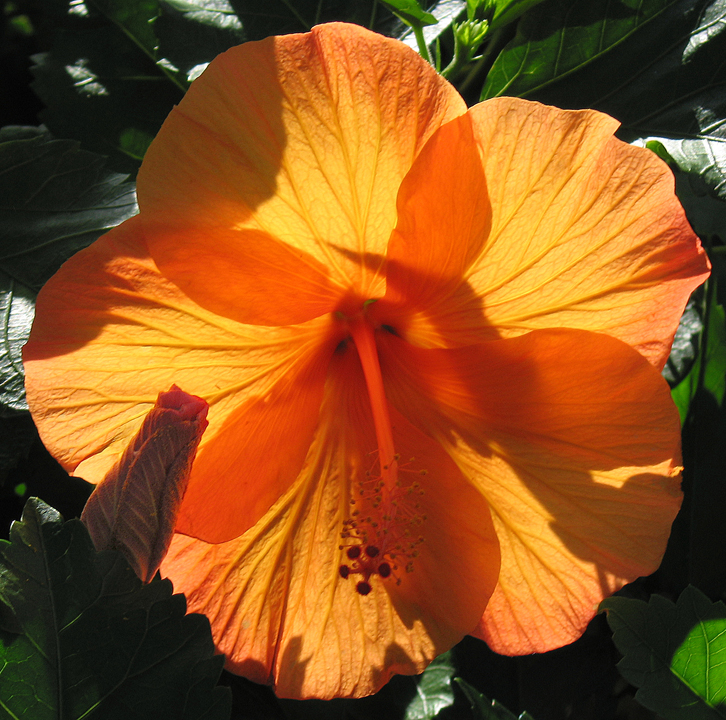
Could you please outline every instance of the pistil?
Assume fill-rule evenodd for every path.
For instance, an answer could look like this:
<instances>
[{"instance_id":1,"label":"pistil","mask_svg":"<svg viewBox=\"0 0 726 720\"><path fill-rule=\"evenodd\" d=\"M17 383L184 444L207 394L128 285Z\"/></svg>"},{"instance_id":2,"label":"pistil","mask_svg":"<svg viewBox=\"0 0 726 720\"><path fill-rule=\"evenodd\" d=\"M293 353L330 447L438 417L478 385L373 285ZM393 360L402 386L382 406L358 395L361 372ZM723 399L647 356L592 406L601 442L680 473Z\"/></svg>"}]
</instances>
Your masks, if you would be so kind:
<instances>
[{"instance_id":1,"label":"pistil","mask_svg":"<svg viewBox=\"0 0 726 720\"><path fill-rule=\"evenodd\" d=\"M398 474L413 472L422 476L427 472L423 469L415 471L411 466L416 459L412 458L401 465L399 455L395 450L388 403L385 393L375 337L375 326L367 316L364 304L363 311L353 315L341 314L358 352L368 392L378 451L371 469L365 472L361 468L357 492L351 500L352 513L343 523L340 549L345 551L345 562L338 567L341 579L360 578L355 585L356 593L365 596L372 591L371 578L376 577L383 579L393 578L398 585L402 580L395 572L400 568L408 572L413 571L413 559L418 556L418 549L424 539L419 530L425 519L417 500L424 492L418 481L404 487Z\"/></svg>"},{"instance_id":2,"label":"pistil","mask_svg":"<svg viewBox=\"0 0 726 720\"><path fill-rule=\"evenodd\" d=\"M398 478L398 457L395 452L388 403L385 395L377 348L375 341L375 332L371 323L362 313L349 320L350 332L358 351L367 386L378 447L381 476L385 488L390 492L396 485Z\"/></svg>"}]
</instances>

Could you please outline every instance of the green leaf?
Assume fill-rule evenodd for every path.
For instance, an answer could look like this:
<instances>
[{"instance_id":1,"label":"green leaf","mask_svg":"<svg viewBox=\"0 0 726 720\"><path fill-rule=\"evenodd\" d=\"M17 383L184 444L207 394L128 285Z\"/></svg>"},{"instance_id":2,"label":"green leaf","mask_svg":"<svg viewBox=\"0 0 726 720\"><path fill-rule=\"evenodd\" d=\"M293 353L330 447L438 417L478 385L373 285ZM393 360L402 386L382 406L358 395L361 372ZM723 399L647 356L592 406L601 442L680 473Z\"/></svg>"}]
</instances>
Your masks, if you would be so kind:
<instances>
[{"instance_id":1,"label":"green leaf","mask_svg":"<svg viewBox=\"0 0 726 720\"><path fill-rule=\"evenodd\" d=\"M34 317L35 293L26 286L18 282L0 269L0 335L2 342L0 346L0 416L8 417L14 411L24 411L28 409L24 386L24 372L22 362L22 348L28 338ZM4 443L0 439L0 447Z\"/></svg>"},{"instance_id":2,"label":"green leaf","mask_svg":"<svg viewBox=\"0 0 726 720\"><path fill-rule=\"evenodd\" d=\"M4 483L6 472L15 466L20 458L27 455L34 441L37 437L35 426L29 413L25 412L9 413L0 414L0 485Z\"/></svg>"},{"instance_id":3,"label":"green leaf","mask_svg":"<svg viewBox=\"0 0 726 720\"><path fill-rule=\"evenodd\" d=\"M227 0L163 0L161 4L161 14L153 24L159 43L159 54L182 72L186 82L190 82L196 78L213 58L233 46L243 42L245 38L240 20Z\"/></svg>"},{"instance_id":4,"label":"green leaf","mask_svg":"<svg viewBox=\"0 0 726 720\"><path fill-rule=\"evenodd\" d=\"M703 323L696 298L692 297L689 301L681 318L674 339L667 363L663 369L662 374L672 387L678 385L690 372L698 352Z\"/></svg>"},{"instance_id":5,"label":"green leaf","mask_svg":"<svg viewBox=\"0 0 726 720\"><path fill-rule=\"evenodd\" d=\"M676 178L676 192L695 231L703 238L716 236L726 240L726 138L709 136L696 139L675 139L660 137L639 139L633 144L644 145L655 152L670 165Z\"/></svg>"},{"instance_id":6,"label":"green leaf","mask_svg":"<svg viewBox=\"0 0 726 720\"><path fill-rule=\"evenodd\" d=\"M490 72L482 92L482 99L503 94L525 96L561 79L611 51L630 35L662 11L668 0L645 0L641 2L612 3L608 0L591 0L586 3L575 0L549 0L528 14L520 23L516 36L501 53Z\"/></svg>"},{"instance_id":7,"label":"green leaf","mask_svg":"<svg viewBox=\"0 0 726 720\"><path fill-rule=\"evenodd\" d=\"M527 11L536 5L540 4L544 0L495 0L495 10L489 28L493 30L506 25L517 19Z\"/></svg>"},{"instance_id":8,"label":"green leaf","mask_svg":"<svg viewBox=\"0 0 726 720\"><path fill-rule=\"evenodd\" d=\"M392 12L402 20L413 27L422 27L436 24L438 21L434 15L423 10L417 0L381 0L381 4L387 7Z\"/></svg>"},{"instance_id":9,"label":"green leaf","mask_svg":"<svg viewBox=\"0 0 726 720\"><path fill-rule=\"evenodd\" d=\"M721 602L713 603L696 588L690 586L683 591L676 604L658 595L653 595L649 602L621 597L608 598L601 603L600 609L606 611L615 644L624 657L617 665L624 678L639 688L635 697L643 705L668 720L714 720L726 717L726 606Z\"/></svg>"},{"instance_id":10,"label":"green leaf","mask_svg":"<svg viewBox=\"0 0 726 720\"><path fill-rule=\"evenodd\" d=\"M76 519L65 523L57 512L33 497L27 503L21 521L12 524L9 541L0 541L0 707L5 717L38 720L65 718L109 720L156 720L168 717L183 720L222 720L230 715L231 698L226 689L213 687L222 668L223 656L215 656L207 618L195 614L185 615L186 603L182 595L172 595L171 583L161 579L144 586L120 554L113 552L95 553L85 527Z\"/></svg>"},{"instance_id":11,"label":"green leaf","mask_svg":"<svg viewBox=\"0 0 726 720\"><path fill-rule=\"evenodd\" d=\"M134 2L125 2L117 0L85 0L84 5L95 9L112 23L144 53L155 63L160 59L157 53L157 40L152 25L160 13L158 0L134 0ZM179 83L173 72L169 76L172 82ZM186 89L182 82L179 87L182 91Z\"/></svg>"},{"instance_id":12,"label":"green leaf","mask_svg":"<svg viewBox=\"0 0 726 720\"><path fill-rule=\"evenodd\" d=\"M37 292L63 262L106 232L137 212L134 183L126 182L127 177L106 170L104 158L80 149L75 141L53 139L47 132L36 128L3 128L0 132L0 181L2 185L0 196L0 268L15 280Z\"/></svg>"},{"instance_id":13,"label":"green leaf","mask_svg":"<svg viewBox=\"0 0 726 720\"><path fill-rule=\"evenodd\" d=\"M712 137L711 138L685 139L652 138L659 141L681 172L698 175L702 179L710 194L726 202L726 138Z\"/></svg>"},{"instance_id":14,"label":"green leaf","mask_svg":"<svg viewBox=\"0 0 726 720\"><path fill-rule=\"evenodd\" d=\"M530 714L525 711L518 716L515 715L496 700L490 701L462 678L456 677L455 681L468 699L471 705L474 720L534 720Z\"/></svg>"},{"instance_id":15,"label":"green leaf","mask_svg":"<svg viewBox=\"0 0 726 720\"><path fill-rule=\"evenodd\" d=\"M426 43L430 46L438 39L440 39L452 29L454 24L457 20L466 11L466 4L465 0L442 0L430 9L430 14L436 19L436 23L423 28L423 35ZM418 49L417 42L414 34L411 29L407 27L405 31L400 36L401 41L416 50Z\"/></svg>"},{"instance_id":16,"label":"green leaf","mask_svg":"<svg viewBox=\"0 0 726 720\"><path fill-rule=\"evenodd\" d=\"M454 696L451 681L455 671L450 651L437 657L428 667L418 680L416 687L417 694L407 707L404 720L432 720L438 715L440 711L454 704Z\"/></svg>"},{"instance_id":17,"label":"green leaf","mask_svg":"<svg viewBox=\"0 0 726 720\"><path fill-rule=\"evenodd\" d=\"M65 260L137 211L134 187L125 177L106 170L104 158L78 149L76 141L53 140L47 132L37 128L9 128L0 129L0 332L3 342L0 348L0 409L26 410L21 351L27 339L33 319L35 294Z\"/></svg>"},{"instance_id":18,"label":"green leaf","mask_svg":"<svg viewBox=\"0 0 726 720\"><path fill-rule=\"evenodd\" d=\"M182 71L177 71L159 55L152 23L161 12L155 0L99 0L95 3L54 0L52 4L57 13L56 37L49 53L34 56L34 89L46 106L40 117L54 135L79 140L90 150L109 156L112 169L135 174L145 150L171 109L181 98L187 85Z\"/></svg>"},{"instance_id":19,"label":"green leaf","mask_svg":"<svg viewBox=\"0 0 726 720\"><path fill-rule=\"evenodd\" d=\"M339 0L323 2L318 0L256 0L230 0L241 22L246 40L257 40L268 36L299 32L307 32L316 24L333 21L345 21L352 22L368 27L380 29L380 25L390 25L391 18L388 13L379 11L377 0Z\"/></svg>"},{"instance_id":20,"label":"green leaf","mask_svg":"<svg viewBox=\"0 0 726 720\"><path fill-rule=\"evenodd\" d=\"M679 410L681 422L685 422L692 401L699 391L704 391L712 397L718 407L722 407L726 390L726 312L718 300L716 289L716 278L711 277L708 281L703 313L704 319L704 327L700 340L700 348L691 369L681 382L672 389L672 396Z\"/></svg>"},{"instance_id":21,"label":"green leaf","mask_svg":"<svg viewBox=\"0 0 726 720\"><path fill-rule=\"evenodd\" d=\"M675 136L724 135L723 118L726 114L726 65L722 60L726 51L726 0L546 0L521 17L516 36L504 49L495 62L483 88L482 99L503 94L521 96L564 107L590 107L604 111L621 120L629 135L670 134Z\"/></svg>"}]
</instances>

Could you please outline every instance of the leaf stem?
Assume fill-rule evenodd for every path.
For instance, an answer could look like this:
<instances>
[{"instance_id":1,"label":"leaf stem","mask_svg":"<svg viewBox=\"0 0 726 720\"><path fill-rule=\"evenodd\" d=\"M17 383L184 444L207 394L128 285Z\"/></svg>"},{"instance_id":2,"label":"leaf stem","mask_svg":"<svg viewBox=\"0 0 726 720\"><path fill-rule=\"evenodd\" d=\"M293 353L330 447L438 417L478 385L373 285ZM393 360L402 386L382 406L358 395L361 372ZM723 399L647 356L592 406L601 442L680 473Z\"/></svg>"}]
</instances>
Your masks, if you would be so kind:
<instances>
[{"instance_id":1,"label":"leaf stem","mask_svg":"<svg viewBox=\"0 0 726 720\"><path fill-rule=\"evenodd\" d=\"M433 65L429 50L423 32L423 26L414 24L411 24L417 43L420 55L428 62Z\"/></svg>"}]
</instances>

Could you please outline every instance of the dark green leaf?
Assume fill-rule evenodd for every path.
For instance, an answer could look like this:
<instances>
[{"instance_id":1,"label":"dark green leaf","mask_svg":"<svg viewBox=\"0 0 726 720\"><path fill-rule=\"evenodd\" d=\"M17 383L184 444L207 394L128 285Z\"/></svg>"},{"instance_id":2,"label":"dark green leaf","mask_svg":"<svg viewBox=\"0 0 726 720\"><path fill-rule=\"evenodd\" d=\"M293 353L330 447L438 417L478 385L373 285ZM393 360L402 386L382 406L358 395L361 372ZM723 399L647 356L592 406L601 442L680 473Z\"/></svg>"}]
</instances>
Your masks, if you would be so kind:
<instances>
[{"instance_id":1,"label":"dark green leaf","mask_svg":"<svg viewBox=\"0 0 726 720\"><path fill-rule=\"evenodd\" d=\"M495 0L495 9L493 17L490 23L490 28L493 30L510 23L517 19L528 10L536 5L540 4L544 0Z\"/></svg>"},{"instance_id":2,"label":"dark green leaf","mask_svg":"<svg viewBox=\"0 0 726 720\"><path fill-rule=\"evenodd\" d=\"M524 15L519 24L516 37L508 44L497 59L488 77L482 93L483 98L504 94L524 96L563 107L591 107L607 112L620 120L631 134L672 134L676 136L724 135L723 118L726 114L726 32L726 0L547 0Z\"/></svg>"},{"instance_id":3,"label":"dark green leaf","mask_svg":"<svg viewBox=\"0 0 726 720\"><path fill-rule=\"evenodd\" d=\"M433 720L443 708L450 707L454 702L454 696L451 681L455 672L450 651L437 657L428 667L418 680L416 689L417 694L407 707L404 720Z\"/></svg>"},{"instance_id":4,"label":"dark green leaf","mask_svg":"<svg viewBox=\"0 0 726 720\"><path fill-rule=\"evenodd\" d=\"M6 412L7 417L0 415L0 487L6 482L8 471L15 467L20 459L27 456L38 435L29 412L16 412L11 414Z\"/></svg>"},{"instance_id":5,"label":"dark green leaf","mask_svg":"<svg viewBox=\"0 0 726 720\"><path fill-rule=\"evenodd\" d=\"M153 30L152 24L160 12L158 0L135 0L131 2L119 0L85 0L84 5L95 9L117 27L120 32L125 35L144 53L154 62L158 61L156 36Z\"/></svg>"},{"instance_id":6,"label":"dark green leaf","mask_svg":"<svg viewBox=\"0 0 726 720\"><path fill-rule=\"evenodd\" d=\"M161 579L144 586L120 554L115 552L95 553L85 527L78 521L64 522L56 511L32 497L26 505L22 520L11 527L10 542L0 542L0 604L4 609L0 638L1 670L0 705L7 717L34 720L65 718L120 720L171 718L189 720L222 720L230 715L230 696L224 688L214 688L224 658L215 655L207 619L200 615L186 615L184 596L172 595L171 583Z\"/></svg>"},{"instance_id":7,"label":"dark green leaf","mask_svg":"<svg viewBox=\"0 0 726 720\"><path fill-rule=\"evenodd\" d=\"M464 680L457 677L455 681L468 699L471 705L474 720L534 720L530 714L525 711L517 716L495 700L491 701Z\"/></svg>"},{"instance_id":8,"label":"dark green leaf","mask_svg":"<svg viewBox=\"0 0 726 720\"><path fill-rule=\"evenodd\" d=\"M240 20L246 40L255 40L274 35L308 31L316 24L333 21L347 21L378 29L391 24L391 16L380 8L376 0L273 0L229 0Z\"/></svg>"},{"instance_id":9,"label":"dark green leaf","mask_svg":"<svg viewBox=\"0 0 726 720\"><path fill-rule=\"evenodd\" d=\"M2 341L0 348L0 416L8 416L8 411L22 411L28 409L24 387L24 374L22 362L22 348L28 338L34 315L35 293L0 269L0 333Z\"/></svg>"},{"instance_id":10,"label":"dark green leaf","mask_svg":"<svg viewBox=\"0 0 726 720\"><path fill-rule=\"evenodd\" d=\"M32 323L35 294L65 260L109 229L135 213L137 209L133 184L125 182L125 177L105 170L103 158L78 149L77 143L66 140L54 140L43 130L35 128L3 128L0 132L0 330L3 342L0 348L0 409L26 410L21 353Z\"/></svg>"},{"instance_id":11,"label":"dark green leaf","mask_svg":"<svg viewBox=\"0 0 726 720\"><path fill-rule=\"evenodd\" d=\"M672 387L680 383L686 376L692 367L698 351L701 333L703 329L703 324L696 299L692 297L689 301L679 323L668 360L663 370L663 375Z\"/></svg>"},{"instance_id":12,"label":"dark green leaf","mask_svg":"<svg viewBox=\"0 0 726 720\"><path fill-rule=\"evenodd\" d=\"M55 41L49 53L34 57L34 89L46 106L40 117L54 135L80 140L90 150L109 156L113 169L136 173L145 150L171 109L181 98L187 85L183 71L176 71L155 49L158 44L151 23L160 13L156 2L128 0L105 0L96 4L73 4L84 11L61 16Z\"/></svg>"},{"instance_id":13,"label":"dark green leaf","mask_svg":"<svg viewBox=\"0 0 726 720\"><path fill-rule=\"evenodd\" d=\"M617 666L621 673L631 684L639 688L635 699L667 720L714 720L726 717L726 607L722 602L713 603L696 588L689 586L681 595L676 604L658 595L653 595L649 602L621 597L608 598L601 603L600 609L606 611L615 644L624 656Z\"/></svg>"},{"instance_id":14,"label":"dark green leaf","mask_svg":"<svg viewBox=\"0 0 726 720\"><path fill-rule=\"evenodd\" d=\"M698 175L703 181L711 195L726 202L726 138L712 137L711 138L683 139L653 138L661 143L680 171L685 173Z\"/></svg>"},{"instance_id":15,"label":"dark green leaf","mask_svg":"<svg viewBox=\"0 0 726 720\"><path fill-rule=\"evenodd\" d=\"M159 43L159 54L182 72L186 81L190 82L197 77L212 59L229 48L244 41L244 36L241 22L227 0L162 0L160 17L154 22L154 27Z\"/></svg>"},{"instance_id":16,"label":"dark green leaf","mask_svg":"<svg viewBox=\"0 0 726 720\"><path fill-rule=\"evenodd\" d=\"M643 144L655 152L671 166L676 178L676 192L695 231L703 238L716 237L726 239L726 139L713 136L695 139L646 138L638 140L636 144Z\"/></svg>"},{"instance_id":17,"label":"dark green leaf","mask_svg":"<svg viewBox=\"0 0 726 720\"><path fill-rule=\"evenodd\" d=\"M520 23L516 36L498 57L482 91L482 99L503 94L526 96L563 78L611 51L661 11L665 5L673 4L673 0L645 0L641 2L612 2L608 0L592 0L586 3L575 0L550 0L530 12Z\"/></svg>"},{"instance_id":18,"label":"dark green leaf","mask_svg":"<svg viewBox=\"0 0 726 720\"><path fill-rule=\"evenodd\" d=\"M700 348L691 369L681 382L673 388L672 395L684 423L693 399L699 391L710 394L718 407L722 407L726 388L726 313L723 306L718 302L717 295L713 286L716 282L714 277L708 281L711 285L706 297L703 313L705 320L703 333L700 338Z\"/></svg>"},{"instance_id":19,"label":"dark green leaf","mask_svg":"<svg viewBox=\"0 0 726 720\"><path fill-rule=\"evenodd\" d=\"M3 128L0 134L0 268L14 280L37 292L64 261L108 230L137 212L134 184L126 181L126 177L106 170L104 158L79 149L77 142L52 139L48 133L36 128Z\"/></svg>"}]
</instances>

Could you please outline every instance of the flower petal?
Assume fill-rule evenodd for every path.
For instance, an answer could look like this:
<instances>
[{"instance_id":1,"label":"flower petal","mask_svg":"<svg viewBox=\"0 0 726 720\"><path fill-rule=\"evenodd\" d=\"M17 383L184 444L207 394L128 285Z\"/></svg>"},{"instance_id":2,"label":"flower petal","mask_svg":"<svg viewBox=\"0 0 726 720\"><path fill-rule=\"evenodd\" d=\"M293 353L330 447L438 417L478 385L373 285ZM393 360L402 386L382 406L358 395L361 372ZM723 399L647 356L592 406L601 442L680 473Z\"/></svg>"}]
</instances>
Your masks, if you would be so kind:
<instances>
[{"instance_id":1,"label":"flower petal","mask_svg":"<svg viewBox=\"0 0 726 720\"><path fill-rule=\"evenodd\" d=\"M465 475L479 488L489 502L503 554L499 582L477 632L497 652L511 654L548 651L578 638L595 612L598 602L627 582L656 570L664 551L672 522L680 506L679 459L679 419L665 382L644 358L625 344L608 336L573 330L552 330L450 350L426 350L413 347L393 336L381 334L381 364L391 400L409 419L442 443Z\"/></svg>"},{"instance_id":2,"label":"flower petal","mask_svg":"<svg viewBox=\"0 0 726 720\"><path fill-rule=\"evenodd\" d=\"M422 326L420 345L453 346L518 335L537 328L570 327L607 333L635 347L659 368L665 363L677 324L690 292L706 278L709 265L675 195L672 173L651 151L627 145L612 136L618 122L596 111L566 111L514 98L497 98L472 107L468 113L483 163L488 197L482 193L479 180L461 191L456 209L482 205L481 216L491 202L491 232L484 243L476 239L481 227L473 224L471 233L464 231L467 267L460 290L432 308L431 327ZM461 244L461 227L450 225L455 213L450 210L430 217L431 228L406 249L427 257L430 244L445 239L444 246ZM432 195L438 187L439 177L422 173L406 187L408 194ZM468 262L470 247L479 247L478 257ZM465 151L454 149L452 140L451 155L457 157ZM411 221L405 216L398 223L403 226Z\"/></svg>"},{"instance_id":3,"label":"flower petal","mask_svg":"<svg viewBox=\"0 0 726 720\"><path fill-rule=\"evenodd\" d=\"M475 626L496 581L499 566L498 551L487 507L481 495L467 483L444 451L394 411L394 439L405 463L402 472L398 516L387 525L393 536L416 515L420 521L408 524L424 537L410 573L398 559L390 577L371 576L369 595L358 594L355 577L341 578L340 565L351 562L346 556L344 523L370 494L366 472L375 462L375 437L366 386L353 344L334 358L321 415L321 423L302 472L296 483L257 525L237 540L214 546L178 534L161 570L188 599L189 609L208 615L218 649L226 655L228 668L258 682L272 683L279 697L363 696L379 689L393 673L418 673L439 653L452 646Z\"/></svg>"},{"instance_id":4,"label":"flower petal","mask_svg":"<svg viewBox=\"0 0 726 720\"><path fill-rule=\"evenodd\" d=\"M164 246L172 250L168 255L160 252L160 257L168 257L163 269L189 297L198 298L207 310L241 322L266 325L297 324L335 310L343 294L342 290L331 281L326 267L309 255L259 230L236 230L194 227L191 220L188 228L144 222L144 231L154 249Z\"/></svg>"},{"instance_id":5,"label":"flower petal","mask_svg":"<svg viewBox=\"0 0 726 720\"><path fill-rule=\"evenodd\" d=\"M254 524L298 474L317 422L328 361L338 341L330 332L333 322L326 317L303 325L281 328L243 325L212 314L196 305L160 274L146 254L139 217L132 218L68 261L40 292L32 334L24 350L28 401L45 445L67 469L96 484L118 460L155 401L158 392L175 383L210 403L209 427L202 440L181 511L186 519L190 507L196 507L200 517L192 524L185 519L184 529L207 537L228 539ZM219 493L240 484L244 484L246 497L231 492L215 517L208 508ZM260 472L260 456L266 455L266 475L249 484L249 466ZM284 438L287 453L279 453L280 436ZM246 426L243 416L255 421L259 427ZM270 404L267 417L261 409L265 403ZM240 513L234 522L229 518L232 511ZM240 462L239 447L248 453ZM271 433L269 421L280 432Z\"/></svg>"},{"instance_id":6,"label":"flower petal","mask_svg":"<svg viewBox=\"0 0 726 720\"><path fill-rule=\"evenodd\" d=\"M447 123L434 134L418 156L402 183L397 198L398 222L388 246L386 301L399 302L409 311L413 308L427 309L460 287L465 273L480 253L490 231L491 216L483 165L474 136L470 115L466 114Z\"/></svg>"},{"instance_id":7,"label":"flower petal","mask_svg":"<svg viewBox=\"0 0 726 720\"><path fill-rule=\"evenodd\" d=\"M299 474L315 432L329 360L336 345L323 337L320 347L298 347L298 354L286 372L266 394L250 398L232 411L224 421L216 424L214 437L200 448L178 516L176 531L218 544L233 539L254 525L289 487Z\"/></svg>"},{"instance_id":8,"label":"flower petal","mask_svg":"<svg viewBox=\"0 0 726 720\"><path fill-rule=\"evenodd\" d=\"M395 198L400 182L431 133L444 122L467 111L462 98L420 56L402 44L354 25L338 24L316 26L310 34L276 37L235 47L215 59L168 118L146 156L138 178L139 205L148 230L149 251L163 273L201 305L243 322L259 322L259 308L272 303L282 274L315 275L300 291L307 293L316 282L322 295L307 303L309 312L303 318L295 303L276 309L275 321L291 323L314 317L321 299L327 302L334 290L356 288L368 298L385 284L379 272L396 218ZM280 263L280 273L269 273L270 289L265 291L264 277L252 278L255 266ZM224 274L207 283L207 277L221 268ZM226 299L230 286L240 287Z\"/></svg>"}]
</instances>

